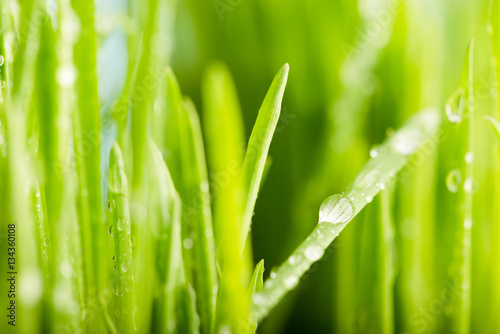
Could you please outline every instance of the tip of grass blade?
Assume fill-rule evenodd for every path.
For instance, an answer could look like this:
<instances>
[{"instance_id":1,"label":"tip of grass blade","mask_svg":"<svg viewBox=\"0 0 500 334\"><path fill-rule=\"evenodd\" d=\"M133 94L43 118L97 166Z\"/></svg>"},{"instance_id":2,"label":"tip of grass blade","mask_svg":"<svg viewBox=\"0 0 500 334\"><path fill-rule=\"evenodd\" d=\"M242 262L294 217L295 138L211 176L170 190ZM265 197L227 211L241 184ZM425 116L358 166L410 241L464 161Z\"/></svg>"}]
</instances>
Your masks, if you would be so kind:
<instances>
[{"instance_id":1,"label":"tip of grass blade","mask_svg":"<svg viewBox=\"0 0 500 334\"><path fill-rule=\"evenodd\" d=\"M494 132L499 140L500 142L500 124L494 117L487 115L483 117L491 126Z\"/></svg>"},{"instance_id":2,"label":"tip of grass blade","mask_svg":"<svg viewBox=\"0 0 500 334\"><path fill-rule=\"evenodd\" d=\"M123 171L125 170L124 166L122 153L118 143L116 141L112 146L110 153L109 164L110 168L109 173L109 179L108 183L109 187L109 190L115 193L126 193L127 185L127 181L126 176Z\"/></svg>"}]
</instances>

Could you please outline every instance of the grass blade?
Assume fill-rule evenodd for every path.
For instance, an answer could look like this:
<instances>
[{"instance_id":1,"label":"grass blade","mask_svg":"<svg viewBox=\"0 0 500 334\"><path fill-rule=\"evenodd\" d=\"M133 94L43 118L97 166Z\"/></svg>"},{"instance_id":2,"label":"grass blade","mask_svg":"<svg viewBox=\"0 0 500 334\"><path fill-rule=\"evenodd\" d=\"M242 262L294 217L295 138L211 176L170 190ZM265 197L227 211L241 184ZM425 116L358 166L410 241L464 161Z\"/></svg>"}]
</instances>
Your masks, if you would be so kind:
<instances>
[{"instance_id":1,"label":"grass blade","mask_svg":"<svg viewBox=\"0 0 500 334\"><path fill-rule=\"evenodd\" d=\"M191 102L184 103L178 83L172 71L167 70L167 116L165 146L169 153L166 162L177 190L180 194L183 207L182 214L182 237L188 246L183 248L184 262L189 283L193 283L196 294L202 329L206 333L210 332L215 302L215 289L217 280L215 265L214 246L207 172L205 162L205 156L200 126L196 112Z\"/></svg>"},{"instance_id":2,"label":"grass blade","mask_svg":"<svg viewBox=\"0 0 500 334\"><path fill-rule=\"evenodd\" d=\"M265 270L264 265L264 260L261 260L256 266L253 273L248 291L249 297L251 298L255 293L260 292L263 288L263 275ZM259 324L255 321L249 320L251 321L250 323L248 332L251 333L255 333L258 325Z\"/></svg>"},{"instance_id":3,"label":"grass blade","mask_svg":"<svg viewBox=\"0 0 500 334\"><path fill-rule=\"evenodd\" d=\"M240 256L239 233L241 228L239 218L238 204L236 195L240 187L240 175L243 158L240 144L244 143L243 125L241 112L235 88L228 70L223 64L215 63L210 66L205 75L203 85L203 93L205 110L204 127L207 139L207 147L209 155L212 193L214 194L214 225L216 229L217 251L217 258L220 271L220 278L212 333L218 333L228 327L233 331L237 331L241 326L241 319L247 319L249 300L246 291L246 284L249 274L248 255L242 260Z\"/></svg>"},{"instance_id":4,"label":"grass blade","mask_svg":"<svg viewBox=\"0 0 500 334\"><path fill-rule=\"evenodd\" d=\"M108 184L109 186L109 201L112 212L113 219L112 232L114 238L115 248L115 259L118 285L114 287L114 293L117 297L117 308L115 314L119 319L118 324L118 331L121 333L136 333L135 314L135 293L133 273L134 271L131 238L131 228L127 192L127 180L121 151L117 143L114 143L110 155L110 163Z\"/></svg>"},{"instance_id":5,"label":"grass blade","mask_svg":"<svg viewBox=\"0 0 500 334\"><path fill-rule=\"evenodd\" d=\"M244 156L240 146L245 144L244 127L241 110L235 86L228 69L221 63L213 63L208 68L203 79L202 93L203 97L203 128L207 145L207 155L210 171L210 182L211 190L214 195L213 204L213 212L216 244L219 244L223 234L232 229L234 224L237 220L235 193L239 186L239 175Z\"/></svg>"},{"instance_id":6,"label":"grass blade","mask_svg":"<svg viewBox=\"0 0 500 334\"><path fill-rule=\"evenodd\" d=\"M362 169L355 180L347 189L344 196L335 195L328 198L322 205L319 224L309 236L277 270L275 278L267 280L262 291L254 296L254 316L258 321L262 320L283 297L298 284L300 278L309 268L312 264L321 258L325 250L338 235L352 218L358 214L367 203L371 202L374 196L380 191L382 186L391 181L395 176L407 163L412 154L435 135L440 123L439 113L435 110L426 110L414 116L395 134L380 146L377 157L370 160Z\"/></svg>"},{"instance_id":7,"label":"grass blade","mask_svg":"<svg viewBox=\"0 0 500 334\"><path fill-rule=\"evenodd\" d=\"M244 191L242 198L243 211L242 226L239 239L241 249L243 249L249 231L260 184L264 170L269 149L271 142L279 117L281 110L281 105L289 71L289 65L285 64L275 77L270 87L259 112L258 116L250 137L242 168L242 183Z\"/></svg>"},{"instance_id":8,"label":"grass blade","mask_svg":"<svg viewBox=\"0 0 500 334\"><path fill-rule=\"evenodd\" d=\"M154 209L155 215L148 217L157 221L154 234L156 235L156 267L160 289L163 293L158 296L154 302L152 330L156 332L172 332L172 327L176 327L178 333L198 333L199 322L194 295L191 288L187 285L182 257L181 228L181 203L166 165L161 154L154 142L151 138L148 142L149 150L148 179L151 185L150 190L151 205ZM181 317L177 318L175 313L180 313Z\"/></svg>"}]
</instances>

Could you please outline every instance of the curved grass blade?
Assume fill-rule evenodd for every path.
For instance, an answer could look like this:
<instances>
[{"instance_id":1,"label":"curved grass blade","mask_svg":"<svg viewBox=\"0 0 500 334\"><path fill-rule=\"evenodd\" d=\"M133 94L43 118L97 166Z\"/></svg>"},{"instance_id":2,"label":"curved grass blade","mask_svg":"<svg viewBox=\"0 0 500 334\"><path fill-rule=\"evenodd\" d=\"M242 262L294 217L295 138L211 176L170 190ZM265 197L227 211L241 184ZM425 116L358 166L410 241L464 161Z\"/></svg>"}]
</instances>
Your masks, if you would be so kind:
<instances>
[{"instance_id":1,"label":"curved grass blade","mask_svg":"<svg viewBox=\"0 0 500 334\"><path fill-rule=\"evenodd\" d=\"M112 211L113 221L111 232L114 238L115 250L115 260L117 280L117 285L113 287L113 291L117 298L117 308L115 314L118 319L117 326L120 333L136 333L135 314L135 293L133 271L133 260L131 238L131 228L127 192L127 180L121 151L117 143L114 143L110 155L109 177L108 181L109 189L109 199L110 207Z\"/></svg>"},{"instance_id":2,"label":"curved grass blade","mask_svg":"<svg viewBox=\"0 0 500 334\"><path fill-rule=\"evenodd\" d=\"M363 208L366 204L372 201L374 196L389 182L394 179L396 175L408 162L412 154L428 141L433 140L440 123L440 116L438 110L430 109L421 112L412 117L401 129L380 146L377 157L370 159L362 169L355 180L347 189L344 195L335 195L327 198L321 207L319 223L312 233L308 237L277 270L275 278L267 280L262 291L254 295L253 299L254 311L253 315L257 321L262 320L278 303L285 295L297 285L301 276L308 270L311 265L322 257L325 250L344 228Z\"/></svg>"},{"instance_id":3,"label":"curved grass blade","mask_svg":"<svg viewBox=\"0 0 500 334\"><path fill-rule=\"evenodd\" d=\"M483 117L488 123L491 127L500 142L500 122L499 122L494 118L491 116L487 115Z\"/></svg>"},{"instance_id":4,"label":"curved grass blade","mask_svg":"<svg viewBox=\"0 0 500 334\"><path fill-rule=\"evenodd\" d=\"M264 260L261 260L256 266L253 273L248 291L248 294L250 298L256 293L259 292L263 289L263 275L265 270L264 265ZM257 328L258 324L257 322L250 319L249 329L248 333L255 333Z\"/></svg>"},{"instance_id":5,"label":"curved grass blade","mask_svg":"<svg viewBox=\"0 0 500 334\"><path fill-rule=\"evenodd\" d=\"M242 226L239 237L240 249L243 250L247 236L249 231L257 197L265 166L268 153L272 139L281 111L281 105L289 71L289 65L285 64L276 75L270 87L259 112L258 116L250 137L242 168L242 182L243 189L242 200Z\"/></svg>"}]
</instances>

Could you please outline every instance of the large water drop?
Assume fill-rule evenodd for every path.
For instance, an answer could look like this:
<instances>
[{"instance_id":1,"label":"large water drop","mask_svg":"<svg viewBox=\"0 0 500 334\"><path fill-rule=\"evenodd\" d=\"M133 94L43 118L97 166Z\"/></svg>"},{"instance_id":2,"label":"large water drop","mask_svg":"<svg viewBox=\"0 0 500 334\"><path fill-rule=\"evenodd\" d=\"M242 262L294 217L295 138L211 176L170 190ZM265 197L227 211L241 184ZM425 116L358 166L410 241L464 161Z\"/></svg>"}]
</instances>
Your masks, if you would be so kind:
<instances>
[{"instance_id":1,"label":"large water drop","mask_svg":"<svg viewBox=\"0 0 500 334\"><path fill-rule=\"evenodd\" d=\"M354 206L351 201L347 198L341 195L336 194L329 197L323 202L320 208L319 218L319 222L327 222L331 223L336 224L342 223L350 220L353 216L355 211Z\"/></svg>"},{"instance_id":2,"label":"large water drop","mask_svg":"<svg viewBox=\"0 0 500 334\"><path fill-rule=\"evenodd\" d=\"M463 88L459 88L454 92L448 100L446 106L446 114L450 122L455 123L460 123L463 117L465 108L465 94Z\"/></svg>"}]
</instances>

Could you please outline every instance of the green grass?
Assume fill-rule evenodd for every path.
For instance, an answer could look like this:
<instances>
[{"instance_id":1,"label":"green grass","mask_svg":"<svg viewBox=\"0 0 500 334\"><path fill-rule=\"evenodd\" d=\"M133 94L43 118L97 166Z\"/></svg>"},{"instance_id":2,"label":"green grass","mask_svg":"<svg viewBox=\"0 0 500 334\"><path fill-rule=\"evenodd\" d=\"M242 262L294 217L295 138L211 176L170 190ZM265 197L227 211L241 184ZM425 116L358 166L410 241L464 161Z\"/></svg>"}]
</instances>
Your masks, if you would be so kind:
<instances>
[{"instance_id":1,"label":"green grass","mask_svg":"<svg viewBox=\"0 0 500 334\"><path fill-rule=\"evenodd\" d=\"M7 234L16 225L16 328L1 320L1 333L191 333L195 334L316 332L361 333L496 333L500 327L496 313L500 304L500 270L494 266L500 252L499 104L500 83L500 1L484 0L466 3L393 1L231 2L221 21L211 2L158 0L0 1L0 259L4 275L11 252ZM0 301L3 310L11 301L3 278ZM461 56L469 39L464 63Z\"/></svg>"}]
</instances>

